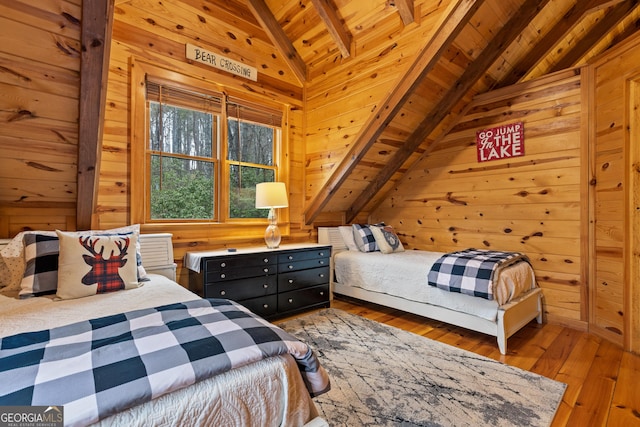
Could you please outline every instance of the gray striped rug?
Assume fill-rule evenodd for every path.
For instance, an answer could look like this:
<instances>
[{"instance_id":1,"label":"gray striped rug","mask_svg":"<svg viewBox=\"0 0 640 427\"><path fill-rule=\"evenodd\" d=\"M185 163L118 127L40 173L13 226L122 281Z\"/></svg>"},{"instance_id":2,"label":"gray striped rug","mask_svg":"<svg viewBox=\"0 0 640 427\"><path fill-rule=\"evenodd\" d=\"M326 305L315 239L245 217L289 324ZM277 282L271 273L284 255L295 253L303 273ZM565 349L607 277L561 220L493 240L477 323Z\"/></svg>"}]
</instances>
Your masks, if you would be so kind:
<instances>
[{"instance_id":1,"label":"gray striped rug","mask_svg":"<svg viewBox=\"0 0 640 427\"><path fill-rule=\"evenodd\" d=\"M326 309L302 317L278 323L281 327L312 346L330 375L332 383L331 391L314 399L322 417L332 426L550 426L567 385L562 383L405 331L335 309Z\"/></svg>"}]
</instances>

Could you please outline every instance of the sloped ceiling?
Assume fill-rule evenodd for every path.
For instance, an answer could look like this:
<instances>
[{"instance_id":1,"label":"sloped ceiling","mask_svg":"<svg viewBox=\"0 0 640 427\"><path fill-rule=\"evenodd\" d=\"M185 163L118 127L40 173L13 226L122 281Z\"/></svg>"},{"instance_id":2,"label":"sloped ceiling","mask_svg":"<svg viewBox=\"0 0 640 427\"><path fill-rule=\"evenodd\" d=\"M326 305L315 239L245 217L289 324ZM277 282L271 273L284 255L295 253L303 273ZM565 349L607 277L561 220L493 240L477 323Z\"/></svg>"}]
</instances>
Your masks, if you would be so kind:
<instances>
[{"instance_id":1,"label":"sloped ceiling","mask_svg":"<svg viewBox=\"0 0 640 427\"><path fill-rule=\"evenodd\" d=\"M412 65L398 77L396 86L376 107L341 162L330 171L322 187L312 197L305 210L305 222L311 224L323 212L341 212L348 223L360 213L373 210L412 164L422 156L452 127L475 95L564 69L581 65L634 34L640 27L638 0L229 0L178 0L201 13L222 13L273 47L283 57L292 81L303 87L338 67L342 67L373 50L395 49L394 40L404 32L429 23L423 47L416 56ZM78 188L79 196L91 198L91 191ZM443 80L434 70L447 70L448 79ZM384 162L375 157L380 151L386 154ZM128 0L115 0L115 6L126 4Z\"/></svg>"},{"instance_id":2,"label":"sloped ceiling","mask_svg":"<svg viewBox=\"0 0 640 427\"><path fill-rule=\"evenodd\" d=\"M290 59L290 65L302 81L312 80L335 66L342 66L372 45L387 44L391 50L394 35L420 23L415 20L435 14L438 28L428 40L406 73L398 78L396 86L377 107L340 164L333 169L325 184L312 199L305 211L306 222L311 223L324 211L343 212L348 223L361 212L370 212L385 196L406 170L450 129L474 95L568 68L581 65L638 31L638 0L494 0L476 1L454 0L449 2L409 0L372 0L367 2L330 0L295 1L247 0L250 8L272 40ZM450 70L452 80L444 82L433 73L438 67ZM394 130L408 128L405 139L399 145ZM384 163L374 157L379 151L387 154ZM273 16L268 19L263 17L270 12Z\"/></svg>"}]
</instances>

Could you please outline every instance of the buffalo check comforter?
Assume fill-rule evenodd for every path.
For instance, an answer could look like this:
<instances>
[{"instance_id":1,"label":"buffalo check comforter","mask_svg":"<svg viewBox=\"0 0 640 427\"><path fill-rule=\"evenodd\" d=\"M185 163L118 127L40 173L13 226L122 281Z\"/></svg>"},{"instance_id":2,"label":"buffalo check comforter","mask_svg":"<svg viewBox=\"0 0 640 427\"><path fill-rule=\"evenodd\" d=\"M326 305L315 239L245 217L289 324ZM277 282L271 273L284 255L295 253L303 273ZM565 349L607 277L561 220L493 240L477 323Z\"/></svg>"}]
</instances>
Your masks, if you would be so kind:
<instances>
[{"instance_id":1,"label":"buffalo check comforter","mask_svg":"<svg viewBox=\"0 0 640 427\"><path fill-rule=\"evenodd\" d=\"M529 262L528 257L522 253L472 249L459 251L445 254L433 264L428 274L428 284L450 292L456 292L490 300L494 300L494 286L502 269L520 262Z\"/></svg>"},{"instance_id":2,"label":"buffalo check comforter","mask_svg":"<svg viewBox=\"0 0 640 427\"><path fill-rule=\"evenodd\" d=\"M291 354L296 361L309 392L313 396L327 392L330 386L328 377L312 350L304 343L232 301L216 299L202 299L143 309L85 321L41 331L18 334L0 339L0 406L15 405L64 405L65 425L85 425L209 377L274 355Z\"/></svg>"}]
</instances>

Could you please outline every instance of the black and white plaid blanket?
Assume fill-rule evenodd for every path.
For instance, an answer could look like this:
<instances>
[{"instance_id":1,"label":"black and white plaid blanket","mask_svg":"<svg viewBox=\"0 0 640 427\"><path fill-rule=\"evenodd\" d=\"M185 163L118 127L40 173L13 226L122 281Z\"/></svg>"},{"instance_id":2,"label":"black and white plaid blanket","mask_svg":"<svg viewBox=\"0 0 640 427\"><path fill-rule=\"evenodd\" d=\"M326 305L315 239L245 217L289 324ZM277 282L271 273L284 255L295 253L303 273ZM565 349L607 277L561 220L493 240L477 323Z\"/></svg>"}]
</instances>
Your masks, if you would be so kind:
<instances>
[{"instance_id":1,"label":"black and white plaid blanket","mask_svg":"<svg viewBox=\"0 0 640 427\"><path fill-rule=\"evenodd\" d=\"M64 405L66 425L86 425L125 409L223 372L272 356L290 353L296 360L311 396L327 392L330 386L328 376L309 347L281 329L255 315L236 303L226 300L203 299L138 310L41 331L16 335L0 339L0 406L27 405Z\"/></svg>"},{"instance_id":2,"label":"black and white plaid blanket","mask_svg":"<svg viewBox=\"0 0 640 427\"><path fill-rule=\"evenodd\" d=\"M490 300L494 300L494 291L493 286L498 277L500 269L514 264L521 261L529 262L528 257L522 253L472 249L467 249L446 254L439 258L433 265L428 274L428 284L447 291L461 293Z\"/></svg>"}]
</instances>

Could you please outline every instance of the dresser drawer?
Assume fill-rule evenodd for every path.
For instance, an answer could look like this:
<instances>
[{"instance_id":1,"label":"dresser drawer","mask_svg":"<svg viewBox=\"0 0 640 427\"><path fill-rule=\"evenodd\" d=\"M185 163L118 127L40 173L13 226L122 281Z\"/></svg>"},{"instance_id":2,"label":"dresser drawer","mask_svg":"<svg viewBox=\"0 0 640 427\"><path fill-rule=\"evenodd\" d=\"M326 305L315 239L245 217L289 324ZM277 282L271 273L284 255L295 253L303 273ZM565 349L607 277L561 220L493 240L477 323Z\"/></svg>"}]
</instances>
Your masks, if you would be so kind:
<instances>
[{"instance_id":1,"label":"dresser drawer","mask_svg":"<svg viewBox=\"0 0 640 427\"><path fill-rule=\"evenodd\" d=\"M247 308L254 313L262 317L269 317L274 316L277 312L277 305L278 299L277 295L268 295L270 296L249 299L238 302Z\"/></svg>"},{"instance_id":2,"label":"dresser drawer","mask_svg":"<svg viewBox=\"0 0 640 427\"><path fill-rule=\"evenodd\" d=\"M257 254L246 254L239 256L229 256L212 258L205 261L205 269L208 271L222 271L244 267L253 266L267 266L276 264L278 259L277 254L269 253L261 253Z\"/></svg>"},{"instance_id":3,"label":"dresser drawer","mask_svg":"<svg viewBox=\"0 0 640 427\"><path fill-rule=\"evenodd\" d=\"M325 266L329 266L330 262L329 258L318 258L314 259L305 260L297 261L289 261L285 263L278 263L278 273L286 273L284 272L303 270L318 267Z\"/></svg>"},{"instance_id":4,"label":"dresser drawer","mask_svg":"<svg viewBox=\"0 0 640 427\"><path fill-rule=\"evenodd\" d=\"M322 267L305 270L282 273L278 275L278 292L285 292L301 288L323 284L327 283L329 279L329 272L330 274L329 266Z\"/></svg>"},{"instance_id":5,"label":"dresser drawer","mask_svg":"<svg viewBox=\"0 0 640 427\"><path fill-rule=\"evenodd\" d=\"M297 310L310 307L310 306L329 303L329 284L316 286L278 294L278 312L285 312Z\"/></svg>"},{"instance_id":6,"label":"dresser drawer","mask_svg":"<svg viewBox=\"0 0 640 427\"><path fill-rule=\"evenodd\" d=\"M321 249L303 250L299 251L283 253L278 255L278 263L285 263L295 261L299 261L320 258L326 258L330 257L330 248L323 248Z\"/></svg>"},{"instance_id":7,"label":"dresser drawer","mask_svg":"<svg viewBox=\"0 0 640 427\"><path fill-rule=\"evenodd\" d=\"M214 271L206 271L206 283L240 279L243 278L264 276L267 275L274 275L277 270L277 265L273 264L274 265L257 265L240 267Z\"/></svg>"},{"instance_id":8,"label":"dresser drawer","mask_svg":"<svg viewBox=\"0 0 640 427\"><path fill-rule=\"evenodd\" d=\"M205 286L205 298L224 298L236 301L273 294L277 293L277 280L275 275L270 276L266 276L233 280L221 281L223 282L210 283Z\"/></svg>"}]
</instances>

